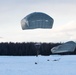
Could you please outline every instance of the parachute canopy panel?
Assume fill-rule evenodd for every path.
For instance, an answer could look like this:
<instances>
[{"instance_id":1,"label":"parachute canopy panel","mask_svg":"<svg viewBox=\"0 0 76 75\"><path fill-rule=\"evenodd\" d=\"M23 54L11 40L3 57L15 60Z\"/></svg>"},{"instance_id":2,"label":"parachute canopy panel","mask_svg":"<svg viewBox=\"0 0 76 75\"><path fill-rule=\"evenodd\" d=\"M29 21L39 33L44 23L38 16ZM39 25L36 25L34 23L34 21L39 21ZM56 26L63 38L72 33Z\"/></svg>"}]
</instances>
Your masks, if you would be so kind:
<instances>
[{"instance_id":1,"label":"parachute canopy panel","mask_svg":"<svg viewBox=\"0 0 76 75\"><path fill-rule=\"evenodd\" d=\"M21 20L21 25L23 30L28 29L42 28L47 28L48 29L52 28L54 20L53 19L53 18L48 15L44 13L39 12L35 12L33 13L32 13L28 15Z\"/></svg>"}]
</instances>

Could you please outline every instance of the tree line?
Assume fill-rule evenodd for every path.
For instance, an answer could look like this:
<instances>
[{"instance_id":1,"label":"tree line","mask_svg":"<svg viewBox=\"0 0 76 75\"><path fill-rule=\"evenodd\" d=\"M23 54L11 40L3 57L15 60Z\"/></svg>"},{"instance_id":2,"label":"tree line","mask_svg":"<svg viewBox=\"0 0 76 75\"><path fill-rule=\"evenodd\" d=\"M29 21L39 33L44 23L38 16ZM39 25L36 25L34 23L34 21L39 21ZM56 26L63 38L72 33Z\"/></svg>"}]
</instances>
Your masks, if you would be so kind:
<instances>
[{"instance_id":1,"label":"tree line","mask_svg":"<svg viewBox=\"0 0 76 75\"><path fill-rule=\"evenodd\" d=\"M18 43L9 42L8 44L8 42L2 43L4 42L0 43L0 55L4 55L15 56L31 56L44 55L51 55L52 54L51 49L52 48L61 44L63 43L40 43L40 45L38 49L36 46L37 42L33 43L35 42L29 42L25 43L25 42L20 43L16 42ZM76 54L76 50L72 53L70 54ZM68 54L67 52L66 54ZM63 52L63 54L64 54L64 53Z\"/></svg>"}]
</instances>

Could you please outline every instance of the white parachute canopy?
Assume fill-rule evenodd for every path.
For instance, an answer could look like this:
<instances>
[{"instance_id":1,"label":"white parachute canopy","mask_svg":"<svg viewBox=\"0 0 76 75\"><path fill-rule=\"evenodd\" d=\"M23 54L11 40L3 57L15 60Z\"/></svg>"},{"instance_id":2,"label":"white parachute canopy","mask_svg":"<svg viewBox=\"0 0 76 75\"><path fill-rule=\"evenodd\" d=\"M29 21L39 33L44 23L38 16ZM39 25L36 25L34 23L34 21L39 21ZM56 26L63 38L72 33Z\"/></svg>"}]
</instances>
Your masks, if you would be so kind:
<instances>
[{"instance_id":1,"label":"white parachute canopy","mask_svg":"<svg viewBox=\"0 0 76 75\"><path fill-rule=\"evenodd\" d=\"M53 19L53 18L46 14L41 12L35 12L33 13L32 13L28 15L21 20L21 26L23 30L30 29L41 28L45 29L43 28L51 29L53 25L54 20Z\"/></svg>"},{"instance_id":2,"label":"white parachute canopy","mask_svg":"<svg viewBox=\"0 0 76 75\"><path fill-rule=\"evenodd\" d=\"M67 42L63 44L52 48L51 51L53 53L59 53L70 52L74 52L74 51L76 47L76 43L72 41L68 41L70 42Z\"/></svg>"}]
</instances>

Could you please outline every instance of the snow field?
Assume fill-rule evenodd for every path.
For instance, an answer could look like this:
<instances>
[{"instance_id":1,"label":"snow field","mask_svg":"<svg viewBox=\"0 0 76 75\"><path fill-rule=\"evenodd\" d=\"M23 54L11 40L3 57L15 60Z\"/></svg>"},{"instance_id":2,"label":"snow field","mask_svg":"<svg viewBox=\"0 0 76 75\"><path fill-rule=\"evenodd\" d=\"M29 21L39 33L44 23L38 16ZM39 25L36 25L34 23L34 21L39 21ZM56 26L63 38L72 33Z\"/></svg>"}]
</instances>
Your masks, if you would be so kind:
<instances>
[{"instance_id":1,"label":"snow field","mask_svg":"<svg viewBox=\"0 0 76 75\"><path fill-rule=\"evenodd\" d=\"M50 56L37 56L39 57L33 56L0 56L0 75L75 75L76 73L76 56L74 55L66 55L62 56L58 55L52 55ZM37 64L34 63L37 62Z\"/></svg>"}]
</instances>

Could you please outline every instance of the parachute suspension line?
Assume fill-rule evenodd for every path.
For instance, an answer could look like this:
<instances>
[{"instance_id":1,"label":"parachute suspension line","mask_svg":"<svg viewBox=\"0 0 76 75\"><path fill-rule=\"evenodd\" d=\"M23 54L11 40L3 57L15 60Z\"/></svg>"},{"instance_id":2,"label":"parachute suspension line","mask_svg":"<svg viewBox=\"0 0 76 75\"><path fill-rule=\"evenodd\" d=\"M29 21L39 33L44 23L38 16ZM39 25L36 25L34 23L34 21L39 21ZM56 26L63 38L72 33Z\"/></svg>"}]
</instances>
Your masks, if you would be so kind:
<instances>
[{"instance_id":1,"label":"parachute suspension line","mask_svg":"<svg viewBox=\"0 0 76 75\"><path fill-rule=\"evenodd\" d=\"M36 53L37 61L34 63L37 64L39 63L39 59L38 54L39 56L39 51L41 44L40 43L36 43L35 45L36 51Z\"/></svg>"}]
</instances>

